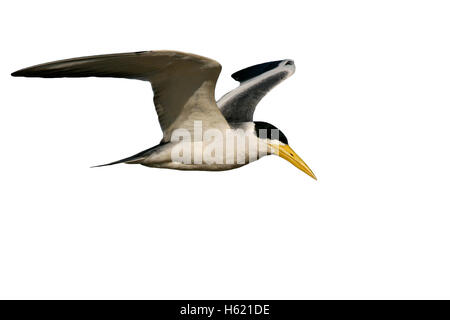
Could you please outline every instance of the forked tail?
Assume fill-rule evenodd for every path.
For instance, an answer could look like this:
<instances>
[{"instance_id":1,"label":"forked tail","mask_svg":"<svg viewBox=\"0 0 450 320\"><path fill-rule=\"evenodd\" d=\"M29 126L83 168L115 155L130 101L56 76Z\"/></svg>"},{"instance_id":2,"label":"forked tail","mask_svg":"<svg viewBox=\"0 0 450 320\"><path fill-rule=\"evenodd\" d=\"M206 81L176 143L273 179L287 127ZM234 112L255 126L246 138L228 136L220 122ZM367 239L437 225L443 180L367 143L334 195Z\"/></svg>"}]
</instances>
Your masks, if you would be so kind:
<instances>
[{"instance_id":1,"label":"forked tail","mask_svg":"<svg viewBox=\"0 0 450 320\"><path fill-rule=\"evenodd\" d=\"M152 150L160 146L161 145L156 145L158 146L155 146L140 152L132 156L119 160L110 163L99 165L94 166L90 167L93 168L107 166L113 165L121 163L134 164L139 163L143 160L149 155Z\"/></svg>"}]
</instances>

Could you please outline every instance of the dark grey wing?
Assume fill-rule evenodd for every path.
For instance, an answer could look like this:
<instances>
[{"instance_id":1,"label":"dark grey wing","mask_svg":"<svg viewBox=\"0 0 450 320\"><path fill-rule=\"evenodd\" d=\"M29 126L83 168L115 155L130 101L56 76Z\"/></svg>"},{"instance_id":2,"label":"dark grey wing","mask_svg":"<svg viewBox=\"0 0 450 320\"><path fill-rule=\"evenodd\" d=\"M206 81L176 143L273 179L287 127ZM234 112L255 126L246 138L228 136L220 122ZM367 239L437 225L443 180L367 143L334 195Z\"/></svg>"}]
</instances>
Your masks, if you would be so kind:
<instances>
[{"instance_id":1,"label":"dark grey wing","mask_svg":"<svg viewBox=\"0 0 450 320\"><path fill-rule=\"evenodd\" d=\"M222 98L217 101L217 105L224 116L229 123L233 123L253 121L253 115L256 107L260 100L273 88L295 72L295 66L293 60L281 60L255 65L244 69L237 72L232 75L233 79L240 82L240 86L225 94Z\"/></svg>"},{"instance_id":2,"label":"dark grey wing","mask_svg":"<svg viewBox=\"0 0 450 320\"><path fill-rule=\"evenodd\" d=\"M204 127L210 127L222 129L230 128L217 107L214 95L216 81L221 70L220 64L212 59L192 54L174 51L146 51L144 52L112 54L77 58L47 63L13 72L12 76L53 78L64 77L115 77L150 81L154 92L154 101L159 120L163 133L163 141L169 141L174 130L179 127L192 131L194 121L201 120Z\"/></svg>"}]
</instances>

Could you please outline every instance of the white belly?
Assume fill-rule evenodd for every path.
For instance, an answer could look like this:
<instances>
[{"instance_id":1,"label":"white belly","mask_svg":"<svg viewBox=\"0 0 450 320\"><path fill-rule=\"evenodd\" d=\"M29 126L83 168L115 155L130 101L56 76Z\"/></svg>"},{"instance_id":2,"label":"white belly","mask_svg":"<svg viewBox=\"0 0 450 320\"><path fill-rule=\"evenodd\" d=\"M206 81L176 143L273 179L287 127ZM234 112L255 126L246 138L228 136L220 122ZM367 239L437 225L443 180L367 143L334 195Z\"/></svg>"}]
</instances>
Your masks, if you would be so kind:
<instances>
[{"instance_id":1,"label":"white belly","mask_svg":"<svg viewBox=\"0 0 450 320\"><path fill-rule=\"evenodd\" d=\"M228 170L240 167L257 160L263 156L267 155L267 145L265 144L253 134L243 131L235 132L225 135L221 138L213 137L208 138L203 141L199 141L193 142L189 141L171 142L161 146L140 163L151 167L166 168L184 170L204 170L213 171Z\"/></svg>"}]
</instances>

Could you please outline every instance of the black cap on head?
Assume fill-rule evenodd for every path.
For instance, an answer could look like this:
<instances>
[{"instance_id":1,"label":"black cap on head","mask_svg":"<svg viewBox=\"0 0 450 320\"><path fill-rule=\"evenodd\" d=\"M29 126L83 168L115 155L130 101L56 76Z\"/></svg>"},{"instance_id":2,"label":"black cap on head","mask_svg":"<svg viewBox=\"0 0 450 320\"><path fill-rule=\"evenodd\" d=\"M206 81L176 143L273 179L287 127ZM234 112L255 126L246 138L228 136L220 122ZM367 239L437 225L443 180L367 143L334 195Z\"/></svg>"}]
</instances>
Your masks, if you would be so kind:
<instances>
[{"instance_id":1,"label":"black cap on head","mask_svg":"<svg viewBox=\"0 0 450 320\"><path fill-rule=\"evenodd\" d=\"M255 128L256 136L259 138L266 138L272 140L277 140L287 145L288 143L287 137L283 134L283 132L270 123L265 122L255 121L254 124L255 124Z\"/></svg>"}]
</instances>

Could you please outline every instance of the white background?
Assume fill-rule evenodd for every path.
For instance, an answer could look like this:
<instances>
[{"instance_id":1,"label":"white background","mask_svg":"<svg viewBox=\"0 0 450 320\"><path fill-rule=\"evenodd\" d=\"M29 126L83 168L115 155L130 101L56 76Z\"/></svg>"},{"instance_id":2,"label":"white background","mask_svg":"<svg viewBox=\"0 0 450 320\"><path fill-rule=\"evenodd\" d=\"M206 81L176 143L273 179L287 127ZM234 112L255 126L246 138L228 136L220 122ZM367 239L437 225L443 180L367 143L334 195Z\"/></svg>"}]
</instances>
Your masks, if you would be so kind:
<instances>
[{"instance_id":1,"label":"white background","mask_svg":"<svg viewBox=\"0 0 450 320\"><path fill-rule=\"evenodd\" d=\"M219 3L208 1L41 1L2 1L0 25L2 30L0 120L1 148L0 189L0 298L237 298L307 298L450 298L449 110L450 106L450 9L447 1L228 1ZM224 172L184 172L125 165L92 169L88 167L122 158L157 144L161 137L149 83L119 79L30 79L9 77L12 71L43 62L86 55L160 49L174 49L204 55L218 60L223 66L216 93L217 98L238 84L229 77L232 72L253 64L287 58L296 60L297 73L271 92L259 105L254 119L272 122L288 136L291 145L319 176L316 182L279 157L268 157L240 169Z\"/></svg>"}]
</instances>

